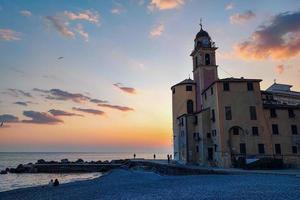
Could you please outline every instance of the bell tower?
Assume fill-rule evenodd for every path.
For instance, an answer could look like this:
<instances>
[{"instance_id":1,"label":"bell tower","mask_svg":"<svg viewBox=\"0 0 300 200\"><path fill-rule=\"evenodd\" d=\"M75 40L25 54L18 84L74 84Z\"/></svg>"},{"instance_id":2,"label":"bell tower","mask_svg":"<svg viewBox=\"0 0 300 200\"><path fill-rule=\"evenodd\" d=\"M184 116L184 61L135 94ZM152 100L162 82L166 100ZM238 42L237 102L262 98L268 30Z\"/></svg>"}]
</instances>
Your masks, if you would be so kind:
<instances>
[{"instance_id":1,"label":"bell tower","mask_svg":"<svg viewBox=\"0 0 300 200\"><path fill-rule=\"evenodd\" d=\"M218 79L216 60L215 52L217 48L207 32L203 30L202 26L202 22L200 22L200 30L197 34L194 40L194 48L191 54L193 61L193 74L194 80L196 84L196 111L200 111L202 108L202 100L201 95L202 91L208 87L211 83Z\"/></svg>"}]
</instances>

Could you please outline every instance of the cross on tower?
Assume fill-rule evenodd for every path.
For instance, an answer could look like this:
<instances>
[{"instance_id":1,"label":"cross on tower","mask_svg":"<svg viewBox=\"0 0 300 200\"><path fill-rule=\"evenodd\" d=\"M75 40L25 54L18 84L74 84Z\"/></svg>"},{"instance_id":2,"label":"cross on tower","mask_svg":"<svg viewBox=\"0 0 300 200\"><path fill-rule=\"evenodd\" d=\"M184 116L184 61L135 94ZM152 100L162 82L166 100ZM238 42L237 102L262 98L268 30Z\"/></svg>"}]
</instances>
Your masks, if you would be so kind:
<instances>
[{"instance_id":1,"label":"cross on tower","mask_svg":"<svg viewBox=\"0 0 300 200\"><path fill-rule=\"evenodd\" d=\"M202 30L202 18L200 18L200 26Z\"/></svg>"}]
</instances>

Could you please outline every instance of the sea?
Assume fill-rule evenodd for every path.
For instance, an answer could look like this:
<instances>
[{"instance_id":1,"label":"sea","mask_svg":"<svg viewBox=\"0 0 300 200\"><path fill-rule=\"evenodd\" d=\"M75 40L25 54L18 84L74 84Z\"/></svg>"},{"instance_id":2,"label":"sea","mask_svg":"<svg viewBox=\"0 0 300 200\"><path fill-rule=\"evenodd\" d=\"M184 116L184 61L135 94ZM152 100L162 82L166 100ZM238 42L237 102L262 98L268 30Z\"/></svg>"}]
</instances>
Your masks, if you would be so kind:
<instances>
[{"instance_id":1,"label":"sea","mask_svg":"<svg viewBox=\"0 0 300 200\"><path fill-rule=\"evenodd\" d=\"M0 152L0 170L4 170L7 168L16 167L20 164L35 163L38 159L43 159L47 161L59 161L63 159L67 159L70 161L75 161L80 158L86 161L96 161L100 160L103 161L107 160L109 161L117 159L121 159L132 158L134 153L123 152L113 153L85 152L81 153L75 152ZM50 174L46 173L28 174L13 174L9 173L4 175L0 175L0 192L5 191L21 188L31 187L35 186L44 185L48 184L51 179L58 179L61 183L65 183L82 180L86 180L95 178L100 177L103 173L68 173ZM153 153L136 153L136 157L138 158L153 159ZM166 153L156 153L156 159L162 159L166 157Z\"/></svg>"}]
</instances>

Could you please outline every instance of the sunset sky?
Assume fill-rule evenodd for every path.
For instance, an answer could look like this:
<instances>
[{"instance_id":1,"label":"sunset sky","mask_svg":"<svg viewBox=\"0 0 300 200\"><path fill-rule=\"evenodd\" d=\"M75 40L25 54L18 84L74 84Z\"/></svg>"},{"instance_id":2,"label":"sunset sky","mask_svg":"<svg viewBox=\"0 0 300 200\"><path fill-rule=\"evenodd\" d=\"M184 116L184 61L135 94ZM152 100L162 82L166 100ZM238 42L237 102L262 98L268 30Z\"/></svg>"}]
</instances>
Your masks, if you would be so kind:
<instances>
[{"instance_id":1,"label":"sunset sky","mask_svg":"<svg viewBox=\"0 0 300 200\"><path fill-rule=\"evenodd\" d=\"M122 0L42 1L0 0L0 121L5 122L0 129L0 151L97 151L112 152L129 151L172 152L171 86L192 75L192 60L189 55L193 48L193 41L200 28L199 24L202 17L203 29L207 31L218 47L217 59L219 78L232 77L262 78L261 88L266 90L274 81L294 85L293 90L300 90L300 0L242 0L238 1L184 0Z\"/></svg>"}]
</instances>

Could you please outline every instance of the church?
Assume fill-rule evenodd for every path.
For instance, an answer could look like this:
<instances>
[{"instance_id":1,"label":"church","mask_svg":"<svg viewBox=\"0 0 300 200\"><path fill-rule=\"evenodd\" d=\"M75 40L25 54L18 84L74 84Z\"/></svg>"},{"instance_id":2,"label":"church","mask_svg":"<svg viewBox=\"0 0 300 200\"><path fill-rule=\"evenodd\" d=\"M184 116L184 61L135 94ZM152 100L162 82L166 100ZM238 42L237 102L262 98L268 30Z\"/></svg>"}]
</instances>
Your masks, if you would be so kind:
<instances>
[{"instance_id":1,"label":"church","mask_svg":"<svg viewBox=\"0 0 300 200\"><path fill-rule=\"evenodd\" d=\"M300 167L300 92L293 91L291 85L281 84L275 83L266 90L261 90L260 83L263 80L252 78L234 78L232 77L220 79L218 76L218 66L216 63L216 53L217 47L208 33L202 27L200 23L200 30L196 35L194 42L194 47L190 55L193 60L193 79L186 79L176 84L171 87L172 93L173 139L174 159L181 163L190 164L197 164L203 166L212 166L228 168L237 166L238 160L243 160L247 163L267 158L275 159L279 159L283 162L284 166L293 167Z\"/></svg>"}]
</instances>

